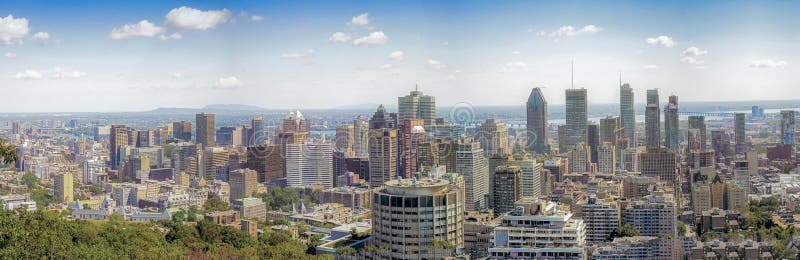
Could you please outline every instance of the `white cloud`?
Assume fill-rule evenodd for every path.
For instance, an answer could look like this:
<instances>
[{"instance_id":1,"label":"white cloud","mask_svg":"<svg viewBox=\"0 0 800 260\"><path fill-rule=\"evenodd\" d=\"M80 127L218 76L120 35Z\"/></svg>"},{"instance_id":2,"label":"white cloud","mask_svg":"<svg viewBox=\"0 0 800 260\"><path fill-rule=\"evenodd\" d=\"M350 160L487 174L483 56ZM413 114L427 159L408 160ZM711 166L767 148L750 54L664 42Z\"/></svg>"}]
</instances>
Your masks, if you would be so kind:
<instances>
[{"instance_id":1,"label":"white cloud","mask_svg":"<svg viewBox=\"0 0 800 260\"><path fill-rule=\"evenodd\" d=\"M172 78L178 79L181 78L185 77L185 74L184 74L180 72L176 72L172 74Z\"/></svg>"},{"instance_id":2,"label":"white cloud","mask_svg":"<svg viewBox=\"0 0 800 260\"><path fill-rule=\"evenodd\" d=\"M364 44L369 45L379 45L386 44L388 41L388 37L381 31L377 31L379 32L372 32L367 36L360 38L354 40L353 43L355 45L360 45Z\"/></svg>"},{"instance_id":3,"label":"white cloud","mask_svg":"<svg viewBox=\"0 0 800 260\"><path fill-rule=\"evenodd\" d=\"M516 70L526 70L528 65L524 62L518 61L514 61L516 62L510 62L506 64L505 65L502 70L504 72Z\"/></svg>"},{"instance_id":4,"label":"white cloud","mask_svg":"<svg viewBox=\"0 0 800 260\"><path fill-rule=\"evenodd\" d=\"M251 21L258 22L265 20L263 16L254 15L250 17Z\"/></svg>"},{"instance_id":5,"label":"white cloud","mask_svg":"<svg viewBox=\"0 0 800 260\"><path fill-rule=\"evenodd\" d=\"M230 19L230 11L226 9L203 11L189 7L183 6L182 7L176 8L167 13L166 18L166 23L172 26L179 28L195 30L206 30L214 27L221 23L227 23Z\"/></svg>"},{"instance_id":6,"label":"white cloud","mask_svg":"<svg viewBox=\"0 0 800 260\"><path fill-rule=\"evenodd\" d=\"M342 32L335 32L329 37L329 41L334 42L348 42L351 38L351 36Z\"/></svg>"},{"instance_id":7,"label":"white cloud","mask_svg":"<svg viewBox=\"0 0 800 260\"><path fill-rule=\"evenodd\" d=\"M15 18L10 14L4 18L0 17L0 38L5 44L22 43L22 39L30 32L28 25L28 20L25 18Z\"/></svg>"},{"instance_id":8,"label":"white cloud","mask_svg":"<svg viewBox=\"0 0 800 260\"><path fill-rule=\"evenodd\" d=\"M536 34L539 36L549 36L555 38L572 37L582 35L592 34L597 33L603 31L603 28L593 25L587 25L582 28L578 29L572 26L565 25L552 32L548 33L541 31Z\"/></svg>"},{"instance_id":9,"label":"white cloud","mask_svg":"<svg viewBox=\"0 0 800 260\"><path fill-rule=\"evenodd\" d=\"M237 77L233 76L228 76L230 77L223 77L218 79L215 85L216 88L223 89L232 89L237 88L242 86L243 84Z\"/></svg>"},{"instance_id":10,"label":"white cloud","mask_svg":"<svg viewBox=\"0 0 800 260\"><path fill-rule=\"evenodd\" d=\"M681 56L701 56L706 54L709 52L706 50L702 50L697 47L693 46L691 46L684 50L681 54Z\"/></svg>"},{"instance_id":11,"label":"white cloud","mask_svg":"<svg viewBox=\"0 0 800 260\"><path fill-rule=\"evenodd\" d=\"M314 54L316 52L312 49L308 49L308 50L301 52L295 52L285 53L281 54L281 57L284 58L302 58L310 56Z\"/></svg>"},{"instance_id":12,"label":"white cloud","mask_svg":"<svg viewBox=\"0 0 800 260\"><path fill-rule=\"evenodd\" d=\"M162 40L177 40L182 39L182 34L178 33L173 33L168 36L163 34L159 36L159 39Z\"/></svg>"},{"instance_id":13,"label":"white cloud","mask_svg":"<svg viewBox=\"0 0 800 260\"><path fill-rule=\"evenodd\" d=\"M512 51L511 54L514 55L519 55L522 53L519 51Z\"/></svg>"},{"instance_id":14,"label":"white cloud","mask_svg":"<svg viewBox=\"0 0 800 260\"><path fill-rule=\"evenodd\" d=\"M703 64L704 62L704 60L700 60L695 58L696 57L689 56L687 56L680 59L681 62L689 64L696 64L694 65Z\"/></svg>"},{"instance_id":15,"label":"white cloud","mask_svg":"<svg viewBox=\"0 0 800 260\"><path fill-rule=\"evenodd\" d=\"M28 69L21 72L16 73L13 77L14 79L27 80L52 79L73 79L85 77L86 73L81 71L75 70L69 70L58 67L48 70L42 70Z\"/></svg>"},{"instance_id":16,"label":"white cloud","mask_svg":"<svg viewBox=\"0 0 800 260\"><path fill-rule=\"evenodd\" d=\"M756 60L752 61L749 65L749 67L754 68L777 68L786 66L788 64L787 62L783 60L761 59L760 60Z\"/></svg>"},{"instance_id":17,"label":"white cloud","mask_svg":"<svg viewBox=\"0 0 800 260\"><path fill-rule=\"evenodd\" d=\"M437 69L441 69L446 68L446 65L440 61L438 60L432 59L428 59L427 62L428 65L432 67Z\"/></svg>"},{"instance_id":18,"label":"white cloud","mask_svg":"<svg viewBox=\"0 0 800 260\"><path fill-rule=\"evenodd\" d=\"M147 20L143 20L135 24L126 24L119 28L113 29L110 34L110 38L115 40L124 39L135 37L153 37L165 34L165 28L157 26Z\"/></svg>"},{"instance_id":19,"label":"white cloud","mask_svg":"<svg viewBox=\"0 0 800 260\"><path fill-rule=\"evenodd\" d=\"M400 51L394 51L388 55L388 58L395 60L401 61L399 60L404 60L404 52Z\"/></svg>"},{"instance_id":20,"label":"white cloud","mask_svg":"<svg viewBox=\"0 0 800 260\"><path fill-rule=\"evenodd\" d=\"M652 64L648 65L643 66L643 69L648 70L654 70L660 68L656 65Z\"/></svg>"},{"instance_id":21,"label":"white cloud","mask_svg":"<svg viewBox=\"0 0 800 260\"><path fill-rule=\"evenodd\" d=\"M373 19L370 18L368 13L364 13L357 16L352 17L350 22L348 23L351 25L357 26L368 27Z\"/></svg>"},{"instance_id":22,"label":"white cloud","mask_svg":"<svg viewBox=\"0 0 800 260\"><path fill-rule=\"evenodd\" d=\"M4 52L4 57L9 58L13 58L17 57L17 54L15 53L10 52L6 52L5 54Z\"/></svg>"},{"instance_id":23,"label":"white cloud","mask_svg":"<svg viewBox=\"0 0 800 260\"><path fill-rule=\"evenodd\" d=\"M45 32L38 32L33 35L32 39L37 40L46 40L50 39L50 37L49 33Z\"/></svg>"},{"instance_id":24,"label":"white cloud","mask_svg":"<svg viewBox=\"0 0 800 260\"><path fill-rule=\"evenodd\" d=\"M387 64L389 63L385 64L384 64L379 67L381 69L390 69L394 67L393 64Z\"/></svg>"},{"instance_id":25,"label":"white cloud","mask_svg":"<svg viewBox=\"0 0 800 260\"><path fill-rule=\"evenodd\" d=\"M676 42L670 37L668 36L663 35L655 37L645 39L647 43L653 45L661 45L667 47L672 47L676 45Z\"/></svg>"}]
</instances>

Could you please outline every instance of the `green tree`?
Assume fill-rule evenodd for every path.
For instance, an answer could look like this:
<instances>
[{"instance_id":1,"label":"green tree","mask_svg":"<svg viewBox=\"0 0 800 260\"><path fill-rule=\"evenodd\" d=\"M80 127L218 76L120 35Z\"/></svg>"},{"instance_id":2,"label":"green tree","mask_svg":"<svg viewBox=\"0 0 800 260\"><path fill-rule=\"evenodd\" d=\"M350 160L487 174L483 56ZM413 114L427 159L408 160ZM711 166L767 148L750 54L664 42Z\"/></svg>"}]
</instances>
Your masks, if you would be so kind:
<instances>
[{"instance_id":1,"label":"green tree","mask_svg":"<svg viewBox=\"0 0 800 260\"><path fill-rule=\"evenodd\" d=\"M230 208L228 202L222 201L219 197L215 196L209 196L206 201L204 205L205 212L223 211L227 210Z\"/></svg>"},{"instance_id":2,"label":"green tree","mask_svg":"<svg viewBox=\"0 0 800 260\"><path fill-rule=\"evenodd\" d=\"M9 143L4 139L0 137L0 164L10 164L14 163L18 158L18 155L15 146Z\"/></svg>"},{"instance_id":3,"label":"green tree","mask_svg":"<svg viewBox=\"0 0 800 260\"><path fill-rule=\"evenodd\" d=\"M619 237L629 237L636 236L640 235L640 233L633 225L629 224L623 224L619 229Z\"/></svg>"},{"instance_id":4,"label":"green tree","mask_svg":"<svg viewBox=\"0 0 800 260\"><path fill-rule=\"evenodd\" d=\"M30 189L32 189L37 186L38 180L38 179L34 173L29 173L31 172L23 174L22 179L23 184L27 186Z\"/></svg>"}]
</instances>

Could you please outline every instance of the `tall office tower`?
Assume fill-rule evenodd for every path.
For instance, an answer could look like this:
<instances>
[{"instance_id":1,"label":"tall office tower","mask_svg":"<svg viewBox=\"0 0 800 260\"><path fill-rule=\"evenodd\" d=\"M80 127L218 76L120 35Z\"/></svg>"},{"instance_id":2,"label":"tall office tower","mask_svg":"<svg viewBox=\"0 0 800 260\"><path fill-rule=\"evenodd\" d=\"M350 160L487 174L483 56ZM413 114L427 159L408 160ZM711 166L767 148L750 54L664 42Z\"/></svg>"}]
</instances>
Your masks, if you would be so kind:
<instances>
[{"instance_id":1,"label":"tall office tower","mask_svg":"<svg viewBox=\"0 0 800 260\"><path fill-rule=\"evenodd\" d=\"M369 156L369 123L365 120L363 116L359 115L356 119L355 118L353 124L354 140L354 144L353 142L355 156L365 158Z\"/></svg>"},{"instance_id":2,"label":"tall office tower","mask_svg":"<svg viewBox=\"0 0 800 260\"><path fill-rule=\"evenodd\" d=\"M188 121L182 121L178 122L174 122L173 125L173 138L189 142L192 138L192 123Z\"/></svg>"},{"instance_id":3,"label":"tall office tower","mask_svg":"<svg viewBox=\"0 0 800 260\"><path fill-rule=\"evenodd\" d=\"M216 171L217 167L221 166L229 162L231 151L227 149L220 147L206 147L203 151L199 169L200 169L199 175L206 179L211 180L216 179Z\"/></svg>"},{"instance_id":4,"label":"tall office tower","mask_svg":"<svg viewBox=\"0 0 800 260\"><path fill-rule=\"evenodd\" d=\"M581 143L576 144L570 152L569 157L569 173L581 173L588 172L589 170L588 166L591 161L590 158L591 157L589 148L585 143L581 142Z\"/></svg>"},{"instance_id":5,"label":"tall office tower","mask_svg":"<svg viewBox=\"0 0 800 260\"><path fill-rule=\"evenodd\" d=\"M598 172L603 173L610 174L614 173L615 169L615 160L616 162L615 153L615 147L612 143L608 142L604 142L598 150L598 157L597 162Z\"/></svg>"},{"instance_id":6,"label":"tall office tower","mask_svg":"<svg viewBox=\"0 0 800 260\"><path fill-rule=\"evenodd\" d=\"M445 166L447 172L455 172L456 162L456 153L458 142L457 140L445 139L436 139L434 144L438 158L439 165ZM488 172L492 173L491 168Z\"/></svg>"},{"instance_id":7,"label":"tall office tower","mask_svg":"<svg viewBox=\"0 0 800 260\"><path fill-rule=\"evenodd\" d=\"M126 125L111 125L110 129L109 142L109 155L111 162L111 168L116 170L119 166L120 162L120 158L119 149L124 146L128 145L128 133Z\"/></svg>"},{"instance_id":8,"label":"tall office tower","mask_svg":"<svg viewBox=\"0 0 800 260\"><path fill-rule=\"evenodd\" d=\"M561 154L565 153L569 151L566 146L566 138L567 140L566 133L566 126L564 125L559 125L557 128L557 133L558 141L557 139L558 145L558 150Z\"/></svg>"},{"instance_id":9,"label":"tall office tower","mask_svg":"<svg viewBox=\"0 0 800 260\"><path fill-rule=\"evenodd\" d=\"M598 151L600 144L599 138L600 140L599 131L599 125L595 124L589 124L587 130L587 143L589 147L590 153L590 163L598 163Z\"/></svg>"},{"instance_id":10,"label":"tall office tower","mask_svg":"<svg viewBox=\"0 0 800 260\"><path fill-rule=\"evenodd\" d=\"M307 142L303 144L287 144L285 147L285 159L287 186L297 188L315 186L319 186L330 189L333 185L333 147L331 143L317 143Z\"/></svg>"},{"instance_id":11,"label":"tall office tower","mask_svg":"<svg viewBox=\"0 0 800 260\"><path fill-rule=\"evenodd\" d=\"M566 89L566 110L565 117L566 115L565 134L566 140L565 142L566 150L570 150L577 144L582 142L587 143L587 126L588 122L587 107L587 89Z\"/></svg>"},{"instance_id":12,"label":"tall office tower","mask_svg":"<svg viewBox=\"0 0 800 260\"><path fill-rule=\"evenodd\" d=\"M795 145L795 136L794 138L795 130L795 112L791 110L780 110L781 116L781 123L780 127L781 140L781 144L788 145Z\"/></svg>"},{"instance_id":13,"label":"tall office tower","mask_svg":"<svg viewBox=\"0 0 800 260\"><path fill-rule=\"evenodd\" d=\"M490 118L484 121L475 137L479 142L484 152L484 156L489 157L499 153L500 154L511 154L508 141L508 131L506 126L500 119Z\"/></svg>"},{"instance_id":14,"label":"tall office tower","mask_svg":"<svg viewBox=\"0 0 800 260\"><path fill-rule=\"evenodd\" d=\"M605 241L609 236L619 228L621 213L618 202L611 199L606 200L597 198L593 195L588 198L586 203L581 205L581 217L586 225L586 239L589 244Z\"/></svg>"},{"instance_id":15,"label":"tall office tower","mask_svg":"<svg viewBox=\"0 0 800 260\"><path fill-rule=\"evenodd\" d=\"M641 173L642 176L658 177L663 181L674 183L677 181L675 154L671 150L661 147L659 148L654 148L638 154L638 169Z\"/></svg>"},{"instance_id":16,"label":"tall office tower","mask_svg":"<svg viewBox=\"0 0 800 260\"><path fill-rule=\"evenodd\" d=\"M211 147L216 146L215 137L215 114L201 113L196 115L196 142L201 144L205 147Z\"/></svg>"},{"instance_id":17,"label":"tall office tower","mask_svg":"<svg viewBox=\"0 0 800 260\"><path fill-rule=\"evenodd\" d=\"M675 235L677 230L676 226L677 212L674 202L663 197L649 197L644 200L633 200L625 209L623 215L624 222L631 225L637 229L642 236L652 236L659 237L660 240L656 259L672 259L674 255L673 251L675 243L674 244Z\"/></svg>"},{"instance_id":18,"label":"tall office tower","mask_svg":"<svg viewBox=\"0 0 800 260\"><path fill-rule=\"evenodd\" d=\"M694 139L687 139L688 147L696 147L696 149L700 149L705 150L707 147L707 130L705 122L705 116L688 116L688 130L696 129L697 133Z\"/></svg>"},{"instance_id":19,"label":"tall office tower","mask_svg":"<svg viewBox=\"0 0 800 260\"><path fill-rule=\"evenodd\" d=\"M523 183L521 168L517 166L501 165L496 168L494 172L493 184L492 205L495 215L500 215L514 210L514 203L522 197Z\"/></svg>"},{"instance_id":20,"label":"tall office tower","mask_svg":"<svg viewBox=\"0 0 800 260\"><path fill-rule=\"evenodd\" d=\"M734 121L734 125L735 155L743 155L746 151L745 145L746 131L745 124L746 126L746 118L745 113L735 113Z\"/></svg>"},{"instance_id":21,"label":"tall office tower","mask_svg":"<svg viewBox=\"0 0 800 260\"><path fill-rule=\"evenodd\" d=\"M526 115L527 119L526 128L527 133L526 140L526 149L528 152L541 154L549 152L549 147L547 137L548 114L547 113L547 102L540 88L533 88L526 103L527 111Z\"/></svg>"},{"instance_id":22,"label":"tall office tower","mask_svg":"<svg viewBox=\"0 0 800 260\"><path fill-rule=\"evenodd\" d=\"M674 95L670 95L668 104L664 107L664 131L665 141L664 145L678 154L680 147L679 123L678 108L678 97Z\"/></svg>"},{"instance_id":23,"label":"tall office tower","mask_svg":"<svg viewBox=\"0 0 800 260\"><path fill-rule=\"evenodd\" d=\"M265 130L264 126L263 117L259 116L255 116L251 121L251 125L250 130L247 134L245 145L259 145L265 143L269 134Z\"/></svg>"},{"instance_id":24,"label":"tall office tower","mask_svg":"<svg viewBox=\"0 0 800 260\"><path fill-rule=\"evenodd\" d=\"M16 122L12 122L12 134L21 134L22 132L21 124L20 123L15 121Z\"/></svg>"},{"instance_id":25,"label":"tall office tower","mask_svg":"<svg viewBox=\"0 0 800 260\"><path fill-rule=\"evenodd\" d=\"M649 149L657 148L660 147L660 112L657 104L648 104L645 111L645 123L646 147Z\"/></svg>"},{"instance_id":26,"label":"tall office tower","mask_svg":"<svg viewBox=\"0 0 800 260\"><path fill-rule=\"evenodd\" d=\"M634 95L632 87L627 83L620 86L620 119L622 127L622 135L628 138L629 142L629 147L637 145L633 142L636 140L635 135L636 126L634 104Z\"/></svg>"},{"instance_id":27,"label":"tall office tower","mask_svg":"<svg viewBox=\"0 0 800 260\"><path fill-rule=\"evenodd\" d=\"M543 175L543 167L542 163L538 162L534 159L530 158L525 158L519 161L519 165L522 176L523 183L522 192L522 196L528 196L538 198L541 196L545 195L543 188L546 179Z\"/></svg>"},{"instance_id":28,"label":"tall office tower","mask_svg":"<svg viewBox=\"0 0 800 260\"><path fill-rule=\"evenodd\" d=\"M599 142L601 144L605 142L609 142L613 145L617 143L617 137L618 133L617 132L621 128L620 121L620 117L615 117L608 116L600 119L600 126L599 133L600 137Z\"/></svg>"},{"instance_id":29,"label":"tall office tower","mask_svg":"<svg viewBox=\"0 0 800 260\"><path fill-rule=\"evenodd\" d=\"M342 152L344 156L350 157L354 156L354 134L355 134L353 125L342 125L336 128L335 137L335 151Z\"/></svg>"},{"instance_id":30,"label":"tall office tower","mask_svg":"<svg viewBox=\"0 0 800 260\"><path fill-rule=\"evenodd\" d=\"M585 249L586 231L587 227L581 219L573 218L573 214L566 208L548 201L525 197L516 202L514 211L502 217L502 223L494 229L493 247L489 248L489 259L586 259Z\"/></svg>"},{"instance_id":31,"label":"tall office tower","mask_svg":"<svg viewBox=\"0 0 800 260\"><path fill-rule=\"evenodd\" d=\"M489 194L490 176L490 172L487 159L483 156L483 150L478 142L467 141L457 144L455 171L463 176L465 188L466 211L475 211L486 207L487 203L485 196Z\"/></svg>"},{"instance_id":32,"label":"tall office tower","mask_svg":"<svg viewBox=\"0 0 800 260\"><path fill-rule=\"evenodd\" d=\"M53 183L53 190L55 199L59 202L67 203L71 203L74 199L73 188L73 175L70 173L62 173L64 174L59 174L55 176Z\"/></svg>"},{"instance_id":33,"label":"tall office tower","mask_svg":"<svg viewBox=\"0 0 800 260\"><path fill-rule=\"evenodd\" d=\"M136 146L137 142L138 142L139 130L131 128L128 128L127 137L128 135L128 141L127 145L132 146Z\"/></svg>"},{"instance_id":34,"label":"tall office tower","mask_svg":"<svg viewBox=\"0 0 800 260\"><path fill-rule=\"evenodd\" d=\"M420 119L408 119L404 121L402 131L402 142L400 152L402 160L400 161L399 174L405 178L410 178L414 177L416 173L420 172L418 166L418 149L421 143L425 143L427 135L424 126L424 120Z\"/></svg>"},{"instance_id":35,"label":"tall office tower","mask_svg":"<svg viewBox=\"0 0 800 260\"><path fill-rule=\"evenodd\" d=\"M408 119L423 119L426 127L434 124L435 116L436 116L435 97L426 95L416 89L413 92L412 90L408 96L398 97L399 118L399 122L403 122Z\"/></svg>"},{"instance_id":36,"label":"tall office tower","mask_svg":"<svg viewBox=\"0 0 800 260\"><path fill-rule=\"evenodd\" d=\"M379 105L376 111L370 119L369 122L369 129L395 128L397 128L397 124L394 124L394 120L389 112L388 113L383 105Z\"/></svg>"},{"instance_id":37,"label":"tall office tower","mask_svg":"<svg viewBox=\"0 0 800 260\"><path fill-rule=\"evenodd\" d=\"M248 169L239 169L233 171L229 173L230 196L230 202L240 198L251 197L253 193L257 191L258 189L257 175L256 171Z\"/></svg>"},{"instance_id":38,"label":"tall office tower","mask_svg":"<svg viewBox=\"0 0 800 260\"><path fill-rule=\"evenodd\" d=\"M243 129L241 126L233 127L227 126L229 127L220 127L219 131L216 132L216 143L220 145L235 146L242 146L242 141Z\"/></svg>"},{"instance_id":39,"label":"tall office tower","mask_svg":"<svg viewBox=\"0 0 800 260\"><path fill-rule=\"evenodd\" d=\"M712 147L714 151L714 155L716 163L723 163L727 165L731 162L731 156L730 137L727 131L723 129L716 129L711 131L712 143Z\"/></svg>"},{"instance_id":40,"label":"tall office tower","mask_svg":"<svg viewBox=\"0 0 800 260\"><path fill-rule=\"evenodd\" d=\"M398 146L397 129L385 128L373 129L369 131L369 178L370 186L377 187L381 185L385 182L397 178L397 156Z\"/></svg>"},{"instance_id":41,"label":"tall office tower","mask_svg":"<svg viewBox=\"0 0 800 260\"><path fill-rule=\"evenodd\" d=\"M458 184L442 179L427 179L411 180L403 179L386 181L383 186L373 190L372 215L372 236L371 245L381 249L373 252L373 259L441 259L451 256L453 252L464 247L464 231L463 226L465 217L464 210L465 201L464 192ZM447 241L452 245L454 250L437 250L433 245L434 239ZM395 212L406 212L399 215Z\"/></svg>"},{"instance_id":42,"label":"tall office tower","mask_svg":"<svg viewBox=\"0 0 800 260\"><path fill-rule=\"evenodd\" d=\"M143 130L137 132L136 140L135 145L137 147L149 147L154 145L155 143L155 132L152 130Z\"/></svg>"},{"instance_id":43,"label":"tall office tower","mask_svg":"<svg viewBox=\"0 0 800 260\"><path fill-rule=\"evenodd\" d=\"M299 110L294 112L290 112L283 120L281 130L281 132L309 132L310 128L310 124L309 120L305 118Z\"/></svg>"}]
</instances>

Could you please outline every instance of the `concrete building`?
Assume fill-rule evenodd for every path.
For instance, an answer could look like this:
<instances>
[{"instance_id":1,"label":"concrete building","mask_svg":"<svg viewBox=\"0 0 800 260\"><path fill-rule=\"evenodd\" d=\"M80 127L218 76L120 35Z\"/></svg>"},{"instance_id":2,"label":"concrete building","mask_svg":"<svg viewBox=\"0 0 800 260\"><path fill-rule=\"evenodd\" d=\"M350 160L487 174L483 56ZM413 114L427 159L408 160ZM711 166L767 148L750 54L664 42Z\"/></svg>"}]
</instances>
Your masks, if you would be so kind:
<instances>
[{"instance_id":1,"label":"concrete building","mask_svg":"<svg viewBox=\"0 0 800 260\"><path fill-rule=\"evenodd\" d=\"M735 113L734 118L734 149L736 155L743 155L746 151L745 143L746 135L746 117L745 113Z\"/></svg>"},{"instance_id":2,"label":"concrete building","mask_svg":"<svg viewBox=\"0 0 800 260\"><path fill-rule=\"evenodd\" d=\"M627 205L624 211L623 216L624 223L629 224L636 228L642 236L651 236L659 238L659 243L658 250L654 253L655 258L672 258L676 255L675 241L676 231L677 212L673 201L669 199L659 196L651 196L641 200L636 200Z\"/></svg>"},{"instance_id":3,"label":"concrete building","mask_svg":"<svg viewBox=\"0 0 800 260\"><path fill-rule=\"evenodd\" d=\"M569 154L569 172L574 173L581 173L588 172L589 170L590 157L591 157L588 145L582 142L574 145L572 149Z\"/></svg>"},{"instance_id":4,"label":"concrete building","mask_svg":"<svg viewBox=\"0 0 800 260\"><path fill-rule=\"evenodd\" d=\"M781 144L786 145L794 145L795 143L795 111L789 110L782 110L780 113L781 117L780 126L780 131L781 137L780 135Z\"/></svg>"},{"instance_id":5,"label":"concrete building","mask_svg":"<svg viewBox=\"0 0 800 260\"><path fill-rule=\"evenodd\" d=\"M230 172L229 178L230 190L230 197L231 201L241 198L249 197L258 190L257 173L256 171L248 169L241 169Z\"/></svg>"},{"instance_id":6,"label":"concrete building","mask_svg":"<svg viewBox=\"0 0 800 260\"><path fill-rule=\"evenodd\" d=\"M620 207L617 202L612 199L605 200L594 197L589 197L585 203L581 205L581 216L586 226L586 241L590 244L605 241L613 232L619 228L621 219L620 216L621 212Z\"/></svg>"},{"instance_id":7,"label":"concrete building","mask_svg":"<svg viewBox=\"0 0 800 260\"><path fill-rule=\"evenodd\" d=\"M494 211L496 216L514 210L515 202L522 197L523 185L522 173L519 166L513 166L503 165L497 167L494 173L492 201L491 207Z\"/></svg>"},{"instance_id":8,"label":"concrete building","mask_svg":"<svg viewBox=\"0 0 800 260\"><path fill-rule=\"evenodd\" d=\"M216 131L215 122L215 114L201 113L196 115L196 142L203 145L203 147L211 147L216 146L215 136L216 138L215 129Z\"/></svg>"},{"instance_id":9,"label":"concrete building","mask_svg":"<svg viewBox=\"0 0 800 260\"><path fill-rule=\"evenodd\" d=\"M677 179L677 165L675 161L675 155L671 150L664 148L656 148L654 149L650 149L638 155L638 169L643 176L658 177L663 181L674 183Z\"/></svg>"},{"instance_id":10,"label":"concrete building","mask_svg":"<svg viewBox=\"0 0 800 260\"><path fill-rule=\"evenodd\" d=\"M424 95L422 91L416 89L407 95L402 97L398 97L399 121L403 122L407 119L423 119L425 126L433 125L436 115L435 97L433 96Z\"/></svg>"},{"instance_id":11,"label":"concrete building","mask_svg":"<svg viewBox=\"0 0 800 260\"><path fill-rule=\"evenodd\" d=\"M531 158L525 158L518 162L522 176L522 196L528 196L536 198L545 195L544 189L544 185L546 185L546 178L543 172L543 164Z\"/></svg>"},{"instance_id":12,"label":"concrete building","mask_svg":"<svg viewBox=\"0 0 800 260\"><path fill-rule=\"evenodd\" d=\"M70 203L74 200L73 181L73 177L72 173L63 173L55 176L53 182L53 186L54 198L59 202L66 203Z\"/></svg>"},{"instance_id":13,"label":"concrete building","mask_svg":"<svg viewBox=\"0 0 800 260\"><path fill-rule=\"evenodd\" d=\"M480 143L469 141L465 141L457 143L455 172L460 174L464 177L466 209L468 211L472 211L487 207L487 202L484 198L490 194L490 170L488 165L488 161L484 156Z\"/></svg>"},{"instance_id":14,"label":"concrete building","mask_svg":"<svg viewBox=\"0 0 800 260\"><path fill-rule=\"evenodd\" d=\"M598 150L597 168L599 173L612 174L615 172L615 160L616 162L615 153L615 146L609 142L605 142L601 144Z\"/></svg>"},{"instance_id":15,"label":"concrete building","mask_svg":"<svg viewBox=\"0 0 800 260\"><path fill-rule=\"evenodd\" d=\"M302 144L289 144L285 145L285 160L287 185L290 187L301 187L320 186L325 188L329 188L333 187L333 143L321 142L317 143L308 141Z\"/></svg>"},{"instance_id":16,"label":"concrete building","mask_svg":"<svg viewBox=\"0 0 800 260\"><path fill-rule=\"evenodd\" d=\"M369 178L370 186L375 187L382 185L385 182L397 178L398 135L397 129L385 128L380 129L371 129L369 133Z\"/></svg>"},{"instance_id":17,"label":"concrete building","mask_svg":"<svg viewBox=\"0 0 800 260\"><path fill-rule=\"evenodd\" d=\"M231 209L239 212L242 219L243 218L253 220L266 220L266 214L267 210L265 204L260 198L247 197L246 198L236 199L231 202Z\"/></svg>"},{"instance_id":18,"label":"concrete building","mask_svg":"<svg viewBox=\"0 0 800 260\"><path fill-rule=\"evenodd\" d=\"M489 118L482 123L477 134L475 135L475 139L479 142L485 157L490 157L496 154L510 154L511 150L509 146L508 134L508 130L505 124L501 120L493 118Z\"/></svg>"}]
</instances>

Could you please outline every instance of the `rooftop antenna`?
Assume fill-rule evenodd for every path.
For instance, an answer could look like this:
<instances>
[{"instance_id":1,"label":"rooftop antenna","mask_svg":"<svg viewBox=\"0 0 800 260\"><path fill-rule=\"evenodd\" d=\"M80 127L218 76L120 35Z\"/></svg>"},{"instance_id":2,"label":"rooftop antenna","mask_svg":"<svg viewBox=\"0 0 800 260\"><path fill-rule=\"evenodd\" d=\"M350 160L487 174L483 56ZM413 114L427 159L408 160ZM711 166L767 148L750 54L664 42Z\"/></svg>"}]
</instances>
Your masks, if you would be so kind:
<instances>
[{"instance_id":1,"label":"rooftop antenna","mask_svg":"<svg viewBox=\"0 0 800 260\"><path fill-rule=\"evenodd\" d=\"M619 73L619 85L621 88L622 84L622 72L620 68Z\"/></svg>"},{"instance_id":2,"label":"rooftop antenna","mask_svg":"<svg viewBox=\"0 0 800 260\"><path fill-rule=\"evenodd\" d=\"M571 88L575 89L574 88L574 60L571 60Z\"/></svg>"},{"instance_id":3,"label":"rooftop antenna","mask_svg":"<svg viewBox=\"0 0 800 260\"><path fill-rule=\"evenodd\" d=\"M415 91L418 91L418 84L415 84Z\"/></svg>"}]
</instances>

